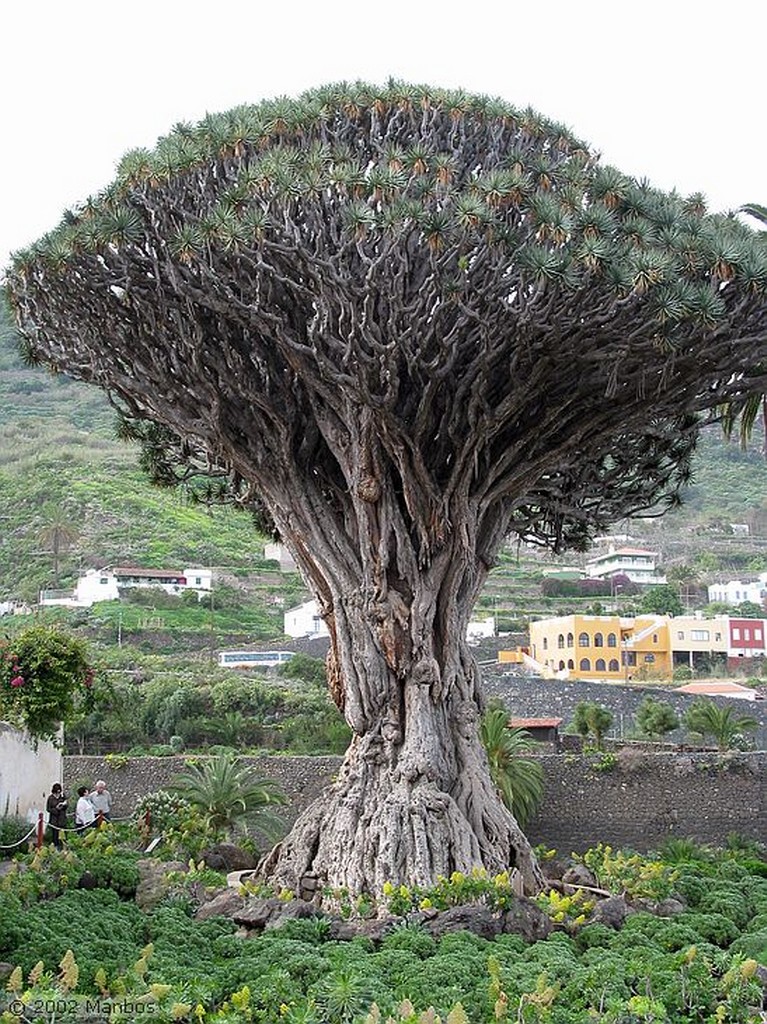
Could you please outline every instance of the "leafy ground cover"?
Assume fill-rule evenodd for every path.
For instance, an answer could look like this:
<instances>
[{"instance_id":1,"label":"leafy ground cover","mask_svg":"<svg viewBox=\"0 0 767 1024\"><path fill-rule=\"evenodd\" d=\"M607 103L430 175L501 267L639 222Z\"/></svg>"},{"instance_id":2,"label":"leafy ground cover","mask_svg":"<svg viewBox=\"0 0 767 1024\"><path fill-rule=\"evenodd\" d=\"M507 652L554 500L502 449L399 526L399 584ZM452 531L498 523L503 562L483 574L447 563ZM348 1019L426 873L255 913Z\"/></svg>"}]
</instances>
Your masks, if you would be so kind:
<instances>
[{"instance_id":1,"label":"leafy ground cover","mask_svg":"<svg viewBox=\"0 0 767 1024\"><path fill-rule=\"evenodd\" d=\"M550 913L557 929L546 939L528 945L517 935L503 935L491 941L463 931L436 939L413 917L413 908L472 902L498 907L511 898L506 877L460 876L442 880L432 892L390 891L379 895L380 904L401 917L377 945L362 936L348 942L330 940L328 922L319 918L295 921L256 937L243 938L229 919L193 920L192 885L174 892L151 913L140 912L131 898L137 854L110 846L107 838L98 837L65 854L47 850L0 880L0 958L16 968L6 980L4 1024L33 1019L64 1021L80 1019L88 1007L92 1019L194 1021L227 1024L281 1022L288 1024L374 1024L378 1022L566 1024L758 1024L763 993L758 964L767 965L767 863L750 847L711 852L684 842L670 843L663 856L645 857L600 846L580 858L595 873L599 883L635 899L682 898L685 910L672 916L640 910L630 914L620 931L589 921L591 899L553 893L541 897L538 904ZM99 888L89 891L76 888L84 867L97 877Z\"/></svg>"}]
</instances>

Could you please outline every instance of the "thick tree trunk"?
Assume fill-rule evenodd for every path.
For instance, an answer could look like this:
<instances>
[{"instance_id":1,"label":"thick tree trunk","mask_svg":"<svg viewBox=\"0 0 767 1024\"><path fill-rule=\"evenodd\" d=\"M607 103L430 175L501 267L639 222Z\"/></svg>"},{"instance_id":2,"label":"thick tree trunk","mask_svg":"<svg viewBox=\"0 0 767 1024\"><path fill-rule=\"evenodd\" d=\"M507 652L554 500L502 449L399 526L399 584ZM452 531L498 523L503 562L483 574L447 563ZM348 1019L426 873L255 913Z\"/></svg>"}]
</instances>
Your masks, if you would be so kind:
<instances>
[{"instance_id":1,"label":"thick tree trunk","mask_svg":"<svg viewBox=\"0 0 767 1024\"><path fill-rule=\"evenodd\" d=\"M438 877L480 866L494 873L513 867L519 871L526 892L539 891L543 881L528 842L492 784L478 729L482 703L478 670L464 636L480 579L475 565L467 562L464 535L461 551L449 543L423 571L401 559L396 578L390 570L374 587L365 569L357 587L349 588L319 569L317 557L307 558L304 531L300 542L283 528L310 580L324 582L316 588L330 628L329 679L331 692L355 733L335 784L301 816L288 836L265 858L261 869L278 884L305 894L325 885L379 893L384 882L428 886ZM314 536L315 552L323 538Z\"/></svg>"}]
</instances>

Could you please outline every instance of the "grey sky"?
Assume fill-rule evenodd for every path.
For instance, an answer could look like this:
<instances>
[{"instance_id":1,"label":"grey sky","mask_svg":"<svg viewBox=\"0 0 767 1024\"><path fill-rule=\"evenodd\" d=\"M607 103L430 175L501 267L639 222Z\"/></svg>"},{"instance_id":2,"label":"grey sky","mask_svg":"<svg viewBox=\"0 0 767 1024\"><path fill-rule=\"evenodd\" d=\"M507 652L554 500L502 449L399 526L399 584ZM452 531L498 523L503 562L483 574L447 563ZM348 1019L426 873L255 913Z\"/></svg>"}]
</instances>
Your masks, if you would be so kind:
<instances>
[{"instance_id":1,"label":"grey sky","mask_svg":"<svg viewBox=\"0 0 767 1024\"><path fill-rule=\"evenodd\" d=\"M519 4L519 0L477 0L473 3L392 0L377 4L356 0L273 2L221 0L201 5L198 0L137 0L119 5L91 0L10 4L4 15L0 76L5 148L0 166L0 267L12 250L26 246L58 222L63 210L109 183L121 154L136 146L150 146L177 121L200 119L205 113L342 79L385 80L388 76L498 95L564 122L623 171L686 194L702 190L714 210L731 209L751 200L767 204L764 70L757 45L765 38L767 11L750 0L731 0L727 5L683 0L644 0L640 3L600 0Z\"/></svg>"}]
</instances>

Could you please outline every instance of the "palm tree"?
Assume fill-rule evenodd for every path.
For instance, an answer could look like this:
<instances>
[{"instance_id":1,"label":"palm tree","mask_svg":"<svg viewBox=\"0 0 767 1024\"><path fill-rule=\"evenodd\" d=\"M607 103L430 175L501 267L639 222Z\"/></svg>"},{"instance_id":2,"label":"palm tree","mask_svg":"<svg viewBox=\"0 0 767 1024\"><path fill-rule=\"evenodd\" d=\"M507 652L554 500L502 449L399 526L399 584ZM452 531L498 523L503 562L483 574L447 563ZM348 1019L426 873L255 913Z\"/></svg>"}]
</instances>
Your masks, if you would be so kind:
<instances>
[{"instance_id":1,"label":"palm tree","mask_svg":"<svg viewBox=\"0 0 767 1024\"><path fill-rule=\"evenodd\" d=\"M236 758L229 754L223 754L200 765L194 765L178 776L170 788L181 795L194 807L198 808L213 829L226 831L230 836L249 825L269 834L278 830L281 823L279 818L270 811L271 805L285 803L285 797L273 780L255 775L250 768L238 765Z\"/></svg>"},{"instance_id":2,"label":"palm tree","mask_svg":"<svg viewBox=\"0 0 767 1024\"><path fill-rule=\"evenodd\" d=\"M488 757L491 777L504 803L512 812L523 828L539 806L543 796L543 769L539 763L523 756L531 751L533 743L525 729L509 727L507 710L497 707L486 710L481 723L481 739Z\"/></svg>"},{"instance_id":3,"label":"palm tree","mask_svg":"<svg viewBox=\"0 0 767 1024\"><path fill-rule=\"evenodd\" d=\"M54 510L48 514L44 523L38 534L38 539L41 545L52 552L53 556L54 584L56 588L59 584L59 570L61 554L71 546L79 536L79 532L75 524L60 510Z\"/></svg>"},{"instance_id":4,"label":"palm tree","mask_svg":"<svg viewBox=\"0 0 767 1024\"><path fill-rule=\"evenodd\" d=\"M739 714L730 707L722 707L710 700L701 699L693 702L685 716L685 725L690 731L714 738L719 750L723 751L731 748L735 737L747 731L752 731L758 727L758 721L751 715Z\"/></svg>"}]
</instances>

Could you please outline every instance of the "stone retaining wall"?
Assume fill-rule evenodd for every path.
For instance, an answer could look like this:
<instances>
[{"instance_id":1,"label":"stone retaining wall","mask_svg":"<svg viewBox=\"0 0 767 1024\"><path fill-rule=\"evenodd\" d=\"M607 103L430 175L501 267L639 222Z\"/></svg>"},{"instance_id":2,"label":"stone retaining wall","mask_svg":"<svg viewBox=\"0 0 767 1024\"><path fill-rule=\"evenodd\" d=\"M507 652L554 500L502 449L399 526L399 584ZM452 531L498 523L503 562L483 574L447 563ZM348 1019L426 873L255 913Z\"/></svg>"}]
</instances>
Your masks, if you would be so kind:
<instances>
[{"instance_id":1,"label":"stone retaining wall","mask_svg":"<svg viewBox=\"0 0 767 1024\"><path fill-rule=\"evenodd\" d=\"M571 754L540 755L547 781L542 809L527 829L532 841L566 853L603 842L647 851L671 837L689 837L701 842L721 845L731 831L763 842L767 837L767 753L732 754L694 753L649 753L625 749L615 759ZM113 796L115 817L128 817L140 796L166 786L185 765L185 757L132 757L124 764L93 756L67 756L64 760L64 781L68 791L103 778ZM258 772L279 782L289 799L283 815L288 824L332 781L342 763L339 757L260 756L242 758Z\"/></svg>"},{"instance_id":2,"label":"stone retaining wall","mask_svg":"<svg viewBox=\"0 0 767 1024\"><path fill-rule=\"evenodd\" d=\"M613 683L588 682L579 680L549 680L538 677L505 674L495 666L482 666L482 683L486 696L501 699L514 714L524 717L562 717L563 728L572 720L576 705L582 701L593 701L606 708L613 714L613 724L609 735L619 737L627 735L634 727L634 715L647 695L670 705L680 718L697 697L656 686L626 686ZM754 741L757 749L767 749L767 700L751 701L723 697L710 699L721 706L732 708L736 714L747 714L757 719L759 725L756 731L747 734ZM670 734L671 741L682 742L684 738L684 728Z\"/></svg>"}]
</instances>

